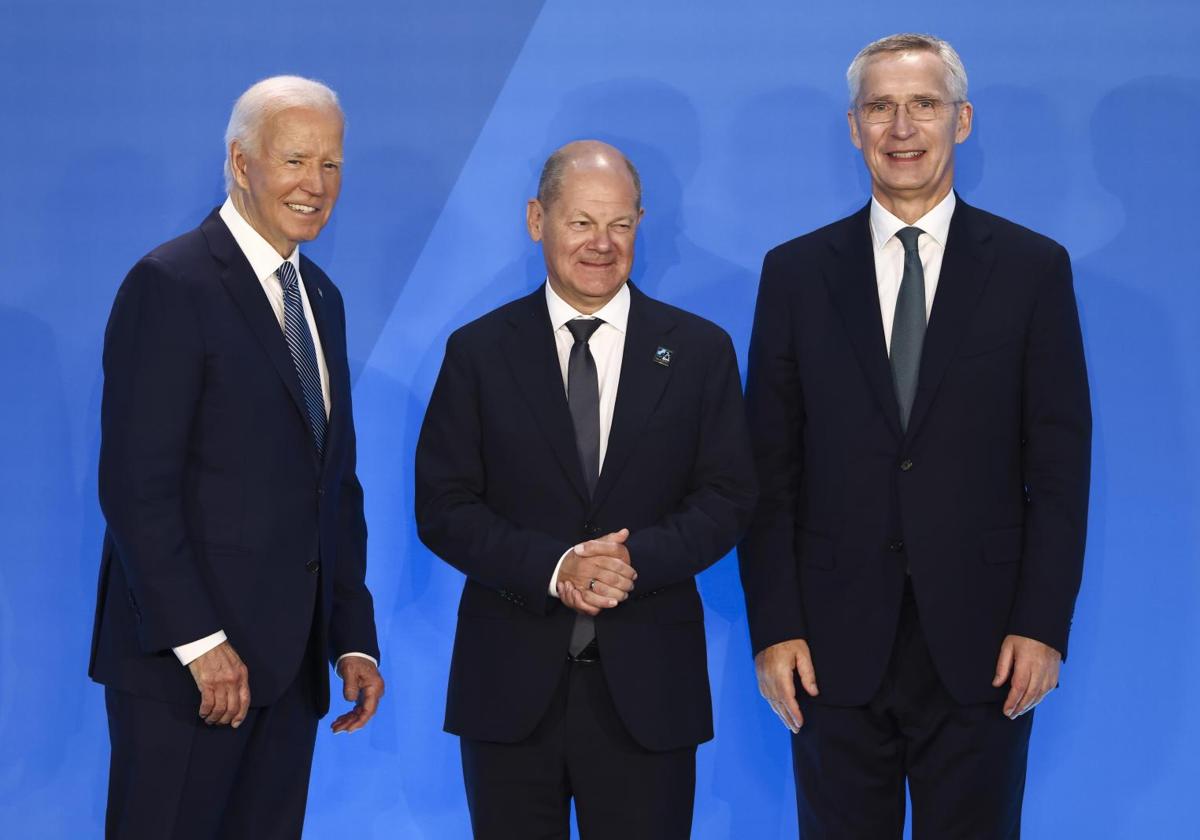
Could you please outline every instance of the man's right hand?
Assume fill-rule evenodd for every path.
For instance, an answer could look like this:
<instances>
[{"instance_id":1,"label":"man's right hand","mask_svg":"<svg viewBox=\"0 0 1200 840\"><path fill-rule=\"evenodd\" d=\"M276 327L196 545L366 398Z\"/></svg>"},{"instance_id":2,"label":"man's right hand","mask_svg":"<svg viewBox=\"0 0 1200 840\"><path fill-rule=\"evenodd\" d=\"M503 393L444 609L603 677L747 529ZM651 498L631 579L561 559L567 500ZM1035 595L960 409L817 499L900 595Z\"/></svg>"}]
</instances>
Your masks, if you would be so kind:
<instances>
[{"instance_id":1,"label":"man's right hand","mask_svg":"<svg viewBox=\"0 0 1200 840\"><path fill-rule=\"evenodd\" d=\"M630 534L627 528L578 545L564 558L558 573L558 594L565 605L579 612L594 616L604 609L615 607L628 598L637 577L625 542Z\"/></svg>"},{"instance_id":2,"label":"man's right hand","mask_svg":"<svg viewBox=\"0 0 1200 840\"><path fill-rule=\"evenodd\" d=\"M766 648L755 655L755 669L760 692L783 723L795 735L805 723L796 698L794 674L799 674L802 686L809 695L815 697L819 694L809 647L804 639L797 639L781 642Z\"/></svg>"},{"instance_id":3,"label":"man's right hand","mask_svg":"<svg viewBox=\"0 0 1200 840\"><path fill-rule=\"evenodd\" d=\"M230 725L234 728L238 728L247 715L250 704L250 693L247 668L229 642L225 641L189 663L188 667L201 694L199 716L210 725Z\"/></svg>"}]
</instances>

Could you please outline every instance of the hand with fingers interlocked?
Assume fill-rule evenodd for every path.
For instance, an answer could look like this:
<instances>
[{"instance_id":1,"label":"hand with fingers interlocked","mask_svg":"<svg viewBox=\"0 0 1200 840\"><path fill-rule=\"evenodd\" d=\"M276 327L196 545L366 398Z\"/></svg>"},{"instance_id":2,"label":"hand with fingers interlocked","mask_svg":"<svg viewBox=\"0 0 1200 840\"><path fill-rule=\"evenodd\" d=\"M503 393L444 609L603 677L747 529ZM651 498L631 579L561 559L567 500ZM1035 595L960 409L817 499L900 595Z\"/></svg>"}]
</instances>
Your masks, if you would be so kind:
<instances>
[{"instance_id":1,"label":"hand with fingers interlocked","mask_svg":"<svg viewBox=\"0 0 1200 840\"><path fill-rule=\"evenodd\" d=\"M604 609L613 608L628 598L633 589L637 576L625 543L629 535L629 529L622 530L576 545L564 558L557 578L557 592L564 604L577 612L594 616Z\"/></svg>"}]
</instances>

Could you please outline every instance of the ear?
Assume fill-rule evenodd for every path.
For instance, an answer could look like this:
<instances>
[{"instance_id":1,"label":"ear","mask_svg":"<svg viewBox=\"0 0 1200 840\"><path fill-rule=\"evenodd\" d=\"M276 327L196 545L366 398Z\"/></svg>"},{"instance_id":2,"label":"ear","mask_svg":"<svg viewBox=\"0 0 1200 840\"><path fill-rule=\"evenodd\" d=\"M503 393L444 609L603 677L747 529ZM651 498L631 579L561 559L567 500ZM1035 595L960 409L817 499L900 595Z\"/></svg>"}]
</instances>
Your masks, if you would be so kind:
<instances>
[{"instance_id":1,"label":"ear","mask_svg":"<svg viewBox=\"0 0 1200 840\"><path fill-rule=\"evenodd\" d=\"M646 212L646 208L643 206L639 208L637 220L639 225L642 221Z\"/></svg>"},{"instance_id":2,"label":"ear","mask_svg":"<svg viewBox=\"0 0 1200 840\"><path fill-rule=\"evenodd\" d=\"M960 144L965 141L971 132L973 124L973 105L968 101L964 101L958 108L955 137L956 144Z\"/></svg>"},{"instance_id":3,"label":"ear","mask_svg":"<svg viewBox=\"0 0 1200 840\"><path fill-rule=\"evenodd\" d=\"M541 241L543 236L543 227L545 215L545 211L539 200L535 198L527 201L526 219L528 232L532 240L536 242Z\"/></svg>"},{"instance_id":4,"label":"ear","mask_svg":"<svg viewBox=\"0 0 1200 840\"><path fill-rule=\"evenodd\" d=\"M854 109L847 110L847 117L851 140L855 148L861 150L863 145L859 130L857 118Z\"/></svg>"},{"instance_id":5,"label":"ear","mask_svg":"<svg viewBox=\"0 0 1200 840\"><path fill-rule=\"evenodd\" d=\"M234 180L238 187L245 191L249 190L248 176L246 172L248 157L238 140L234 140L230 145L228 155Z\"/></svg>"}]
</instances>

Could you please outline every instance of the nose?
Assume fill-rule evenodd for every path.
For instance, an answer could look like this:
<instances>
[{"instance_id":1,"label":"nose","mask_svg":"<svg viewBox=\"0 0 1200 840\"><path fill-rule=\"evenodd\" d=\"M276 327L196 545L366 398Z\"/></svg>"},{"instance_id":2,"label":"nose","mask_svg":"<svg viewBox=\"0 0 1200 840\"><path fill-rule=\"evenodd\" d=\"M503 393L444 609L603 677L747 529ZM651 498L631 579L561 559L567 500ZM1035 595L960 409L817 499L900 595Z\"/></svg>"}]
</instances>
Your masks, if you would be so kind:
<instances>
[{"instance_id":1,"label":"nose","mask_svg":"<svg viewBox=\"0 0 1200 840\"><path fill-rule=\"evenodd\" d=\"M613 245L611 237L607 227L601 226L597 226L589 244L592 250L599 253L605 253L611 250Z\"/></svg>"},{"instance_id":2,"label":"nose","mask_svg":"<svg viewBox=\"0 0 1200 840\"><path fill-rule=\"evenodd\" d=\"M908 113L907 107L902 106L897 108L896 114L891 126L891 132L892 136L902 139L909 137L915 132L915 127L911 118Z\"/></svg>"},{"instance_id":3,"label":"nose","mask_svg":"<svg viewBox=\"0 0 1200 840\"><path fill-rule=\"evenodd\" d=\"M326 171L319 161L310 161L306 166L303 178L300 185L305 191L311 195L318 196L324 195L326 190L325 177Z\"/></svg>"}]
</instances>

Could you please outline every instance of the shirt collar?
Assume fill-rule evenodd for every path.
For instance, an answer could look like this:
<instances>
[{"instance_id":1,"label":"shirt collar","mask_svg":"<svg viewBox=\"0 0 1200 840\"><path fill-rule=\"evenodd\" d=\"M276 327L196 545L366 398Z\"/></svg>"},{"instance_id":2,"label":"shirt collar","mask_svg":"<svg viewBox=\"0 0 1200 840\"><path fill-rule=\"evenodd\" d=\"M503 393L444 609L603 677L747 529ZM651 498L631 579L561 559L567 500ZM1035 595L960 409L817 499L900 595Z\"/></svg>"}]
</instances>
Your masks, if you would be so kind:
<instances>
[{"instance_id":1,"label":"shirt collar","mask_svg":"<svg viewBox=\"0 0 1200 840\"><path fill-rule=\"evenodd\" d=\"M945 249L951 219L956 205L955 193L952 189L946 197L910 226L919 228ZM894 215L872 197L870 211L870 224L875 250L879 251L893 238L898 231L910 225Z\"/></svg>"},{"instance_id":2,"label":"shirt collar","mask_svg":"<svg viewBox=\"0 0 1200 840\"><path fill-rule=\"evenodd\" d=\"M623 334L626 332L631 297L627 282L623 284L615 296L599 310L590 316L579 312L558 295L547 280L545 284L545 292L547 305L553 329L557 331L569 321L579 317L599 319L614 327Z\"/></svg>"},{"instance_id":3,"label":"shirt collar","mask_svg":"<svg viewBox=\"0 0 1200 840\"><path fill-rule=\"evenodd\" d=\"M219 214L250 264L257 278L261 282L276 272L283 261L275 250L245 219L233 204L232 199L228 198L219 210ZM287 258L299 274L299 247L297 246Z\"/></svg>"}]
</instances>

